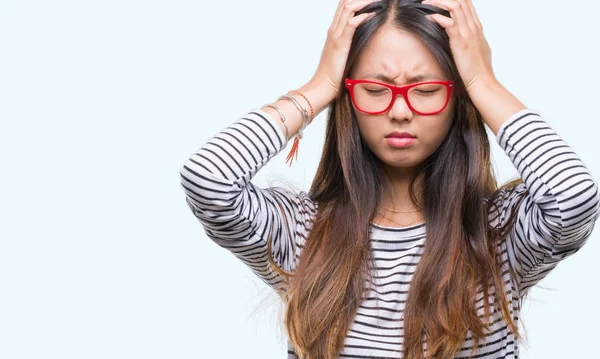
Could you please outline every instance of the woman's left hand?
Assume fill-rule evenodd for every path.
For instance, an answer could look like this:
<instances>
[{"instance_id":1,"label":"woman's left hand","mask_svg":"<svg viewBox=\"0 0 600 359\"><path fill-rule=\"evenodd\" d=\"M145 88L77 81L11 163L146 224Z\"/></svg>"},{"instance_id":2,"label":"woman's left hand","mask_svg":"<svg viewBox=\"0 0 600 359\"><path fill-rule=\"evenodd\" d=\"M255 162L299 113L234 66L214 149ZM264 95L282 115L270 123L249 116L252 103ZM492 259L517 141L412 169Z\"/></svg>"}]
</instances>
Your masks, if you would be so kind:
<instances>
[{"instance_id":1,"label":"woman's left hand","mask_svg":"<svg viewBox=\"0 0 600 359\"><path fill-rule=\"evenodd\" d=\"M495 81L495 76L493 72L491 60L491 50L487 41L484 36L482 26L478 18L471 0L425 0L421 3L438 7L445 10L449 11L451 17L447 17L440 14L436 14L426 15L429 19L434 21L441 25L445 29L448 34L452 53L457 67L463 81L468 91L474 88L476 84L487 81Z\"/></svg>"}]
</instances>

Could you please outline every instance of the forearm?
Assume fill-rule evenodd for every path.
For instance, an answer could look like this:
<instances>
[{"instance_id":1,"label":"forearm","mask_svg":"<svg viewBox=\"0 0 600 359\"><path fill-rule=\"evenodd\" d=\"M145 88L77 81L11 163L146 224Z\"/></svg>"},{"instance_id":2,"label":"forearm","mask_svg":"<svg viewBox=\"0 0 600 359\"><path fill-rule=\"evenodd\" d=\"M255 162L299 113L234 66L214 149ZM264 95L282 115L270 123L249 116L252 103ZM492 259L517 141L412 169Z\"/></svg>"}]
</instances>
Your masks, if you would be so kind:
<instances>
[{"instance_id":1,"label":"forearm","mask_svg":"<svg viewBox=\"0 0 600 359\"><path fill-rule=\"evenodd\" d=\"M269 119L264 115L252 110L214 135L189 157L180 170L181 181L190 200L201 210L220 207L234 207L239 204L240 196L253 177L267 162L285 147L285 136L277 126L274 119Z\"/></svg>"},{"instance_id":2,"label":"forearm","mask_svg":"<svg viewBox=\"0 0 600 359\"><path fill-rule=\"evenodd\" d=\"M183 184L188 186L199 197L216 198L220 203L234 199L257 172L263 166L286 146L285 136L286 132L283 122L279 120L279 113L272 108L263 106L262 111L273 118L271 120L259 113L250 113L234 122L211 138L195 153L190 157L181 170ZM330 90L326 86L315 81L311 81L297 90L306 96L312 105L315 116L327 106L333 97ZM277 105L285 116L290 138L294 136L302 126L301 114L292 102L287 100L278 100ZM304 106L310 111L309 107L304 98L297 94L291 94ZM217 187L223 194L215 197L212 190Z\"/></svg>"},{"instance_id":3,"label":"forearm","mask_svg":"<svg viewBox=\"0 0 600 359\"><path fill-rule=\"evenodd\" d=\"M473 86L468 92L475 106L482 115L484 121L496 136L501 126L510 116L519 111L528 108L523 104L517 98L506 89L496 79L491 79L487 81L481 81Z\"/></svg>"}]
</instances>

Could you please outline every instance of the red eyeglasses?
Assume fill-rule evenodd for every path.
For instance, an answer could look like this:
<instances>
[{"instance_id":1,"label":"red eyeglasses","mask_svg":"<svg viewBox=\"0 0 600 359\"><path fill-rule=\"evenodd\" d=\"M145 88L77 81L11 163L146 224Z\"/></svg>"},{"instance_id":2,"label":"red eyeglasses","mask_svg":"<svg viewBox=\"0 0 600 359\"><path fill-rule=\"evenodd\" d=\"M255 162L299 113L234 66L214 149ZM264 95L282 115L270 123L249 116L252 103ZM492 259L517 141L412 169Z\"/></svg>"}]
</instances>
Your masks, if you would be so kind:
<instances>
[{"instance_id":1,"label":"red eyeglasses","mask_svg":"<svg viewBox=\"0 0 600 359\"><path fill-rule=\"evenodd\" d=\"M411 111L423 115L432 115L442 112L448 104L455 83L451 81L435 81L421 82L402 86L398 86L367 80L353 80L346 77L345 86L349 91L354 106L360 111L369 114L380 114L386 112L392 107L398 94L402 95Z\"/></svg>"}]
</instances>

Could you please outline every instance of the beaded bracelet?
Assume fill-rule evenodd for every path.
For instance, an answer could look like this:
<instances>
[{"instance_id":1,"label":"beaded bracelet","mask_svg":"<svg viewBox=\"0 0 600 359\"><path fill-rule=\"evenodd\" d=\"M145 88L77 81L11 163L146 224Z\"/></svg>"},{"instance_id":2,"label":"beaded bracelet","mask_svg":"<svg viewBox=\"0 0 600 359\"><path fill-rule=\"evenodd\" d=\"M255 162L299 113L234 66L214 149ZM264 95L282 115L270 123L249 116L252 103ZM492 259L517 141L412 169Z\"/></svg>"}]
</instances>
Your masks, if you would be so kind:
<instances>
[{"instance_id":1,"label":"beaded bracelet","mask_svg":"<svg viewBox=\"0 0 600 359\"><path fill-rule=\"evenodd\" d=\"M310 124L314 118L314 111L312 106L310 102L305 95L300 92L296 90L292 90L287 93L288 95L294 93L296 93L303 97L308 104L311 112L309 122Z\"/></svg>"}]
</instances>

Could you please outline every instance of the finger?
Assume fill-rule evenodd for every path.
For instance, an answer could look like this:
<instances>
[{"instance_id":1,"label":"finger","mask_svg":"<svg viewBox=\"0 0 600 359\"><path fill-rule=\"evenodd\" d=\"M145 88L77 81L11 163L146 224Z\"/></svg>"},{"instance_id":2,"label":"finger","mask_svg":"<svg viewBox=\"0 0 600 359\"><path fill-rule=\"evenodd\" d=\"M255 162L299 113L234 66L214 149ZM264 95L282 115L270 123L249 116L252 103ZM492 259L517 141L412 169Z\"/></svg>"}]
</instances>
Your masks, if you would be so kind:
<instances>
[{"instance_id":1,"label":"finger","mask_svg":"<svg viewBox=\"0 0 600 359\"><path fill-rule=\"evenodd\" d=\"M334 32L338 37L342 35L348 21L355 13L364 7L368 4L380 0L358 0L354 1L346 2L343 6L342 12L341 12L339 20Z\"/></svg>"},{"instance_id":2,"label":"finger","mask_svg":"<svg viewBox=\"0 0 600 359\"><path fill-rule=\"evenodd\" d=\"M448 31L450 36L459 35L458 31L456 26L454 26L455 22L452 18L447 17L440 14L430 14L425 16L427 18L439 24ZM450 34L453 33L455 34Z\"/></svg>"},{"instance_id":3,"label":"finger","mask_svg":"<svg viewBox=\"0 0 600 359\"><path fill-rule=\"evenodd\" d=\"M338 3L334 17L331 27L332 31L337 28L337 25L339 21L339 18L343 9L343 5L345 2L345 0L340 0Z\"/></svg>"},{"instance_id":4,"label":"finger","mask_svg":"<svg viewBox=\"0 0 600 359\"><path fill-rule=\"evenodd\" d=\"M463 12L464 12L466 21L472 33L476 33L478 29L476 23L474 22L472 13L468 3L470 1L468 0L457 0L461 5Z\"/></svg>"},{"instance_id":5,"label":"finger","mask_svg":"<svg viewBox=\"0 0 600 359\"><path fill-rule=\"evenodd\" d=\"M340 37L351 40L357 27L362 23L366 21L372 17L377 13L375 12L371 12L369 13L365 13L352 17L347 23Z\"/></svg>"},{"instance_id":6,"label":"finger","mask_svg":"<svg viewBox=\"0 0 600 359\"><path fill-rule=\"evenodd\" d=\"M338 9L339 13L337 21L333 29L334 33L338 34L342 32L350 16L367 5L372 2L378 1L380 0L342 0Z\"/></svg>"},{"instance_id":7,"label":"finger","mask_svg":"<svg viewBox=\"0 0 600 359\"><path fill-rule=\"evenodd\" d=\"M424 0L423 3L435 6L449 11L452 18L455 19L455 25L458 29L458 32L464 37L469 37L469 35L472 31L469 25L461 2L457 0Z\"/></svg>"},{"instance_id":8,"label":"finger","mask_svg":"<svg viewBox=\"0 0 600 359\"><path fill-rule=\"evenodd\" d=\"M474 7L472 0L467 0L465 1L469 10L471 14L471 18L478 30L482 30L482 26Z\"/></svg>"}]
</instances>

